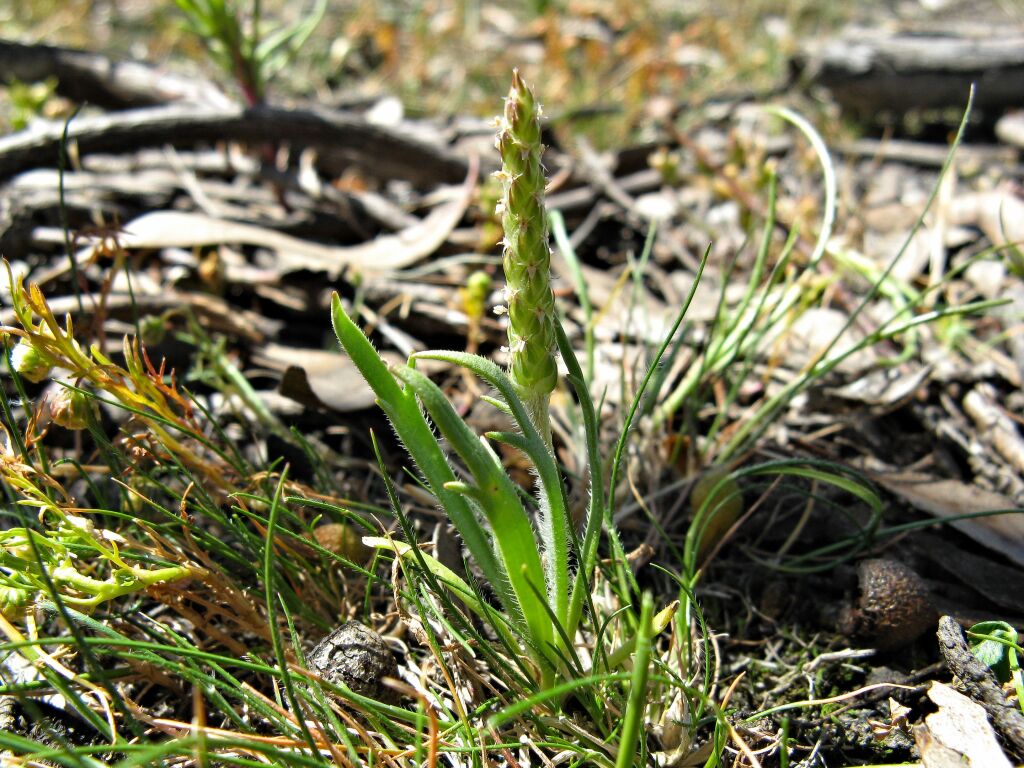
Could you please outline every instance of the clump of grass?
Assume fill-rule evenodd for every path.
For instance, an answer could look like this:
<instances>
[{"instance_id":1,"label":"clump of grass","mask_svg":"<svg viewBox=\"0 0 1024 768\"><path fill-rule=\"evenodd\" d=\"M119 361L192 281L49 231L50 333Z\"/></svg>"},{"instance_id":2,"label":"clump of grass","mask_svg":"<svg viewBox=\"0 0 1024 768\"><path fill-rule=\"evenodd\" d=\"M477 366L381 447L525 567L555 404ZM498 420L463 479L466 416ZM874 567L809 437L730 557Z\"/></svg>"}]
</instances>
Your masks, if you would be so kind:
<instances>
[{"instance_id":1,"label":"clump of grass","mask_svg":"<svg viewBox=\"0 0 1024 768\"><path fill-rule=\"evenodd\" d=\"M585 374L556 312L549 285L538 106L529 87L515 74L497 141L504 157L502 203L509 312L509 367L466 352L436 351L414 354L407 365L389 369L335 295L331 315L339 341L370 384L426 488L457 529L482 580L456 571L423 551L390 475L382 473L388 508L335 497L325 471L314 488L291 479L287 466L243 452L171 373L152 364L139 341L125 339L121 363L56 320L38 289L14 281L11 291L20 328L2 328L18 401L1 400L8 437L0 465L6 498L20 523L0 536L0 627L7 638L0 651L20 653L40 669L38 680L3 686L2 693L59 692L99 735L95 744L51 746L3 733L0 742L27 760L53 759L67 765L100 765L113 755L126 766L188 760L200 763L301 765L436 764L446 750L454 760L516 759L512 752L570 753L579 762L617 768L650 763L657 742L662 763L693 761L698 730L710 737L701 761L716 765L733 730L712 693L714 652L694 594L716 514L742 515L741 484L766 478L829 484L858 500L872 512L861 539L775 563L790 570L822 568L866 545L878 530L881 502L856 475L819 461L788 460L712 473L678 561L665 565L679 600L663 607L638 584L614 525L628 434L644 414L667 425L679 410L694 409L714 383L725 380L728 404L784 315L800 279L785 275L789 248L768 268L774 219L770 211L752 280L738 310L722 306L697 374L675 383L682 395L660 401L649 397L695 293L696 282L624 412L618 440L606 453L590 386L592 355ZM408 697L397 706L319 680L303 668L304 640L345 613L370 621L373 607L397 605L430 649L430 662L397 686ZM429 359L461 366L492 388L484 401L509 417L516 429L477 435L417 363ZM567 384L581 425L588 499L578 528L572 521L569 481L556 460L547 416L551 391ZM370 569L320 545L313 531L323 519L379 534L365 513L398 521L403 534L365 539L404 573L390 588ZM315 462L316 450L267 414L217 344L192 323L188 335L200 349L207 385L239 394L260 428L295 443ZM733 429L717 418L702 437L708 459L730 462L746 451L796 390L789 389ZM27 385L51 380L58 369L65 386L48 417L90 439L94 455L54 461L47 449L43 407L32 408ZM537 473L534 498L511 480L494 446L517 449ZM153 685L173 692L173 712L157 719L141 701ZM840 359L826 350L799 379L804 387ZM113 439L100 422L99 402L127 418ZM904 316L879 339L954 309ZM479 319L488 285L478 278L465 300ZM156 600L171 617L158 620L146 611ZM567 372L559 379L556 350Z\"/></svg>"},{"instance_id":2,"label":"clump of grass","mask_svg":"<svg viewBox=\"0 0 1024 768\"><path fill-rule=\"evenodd\" d=\"M797 475L853 494L873 510L859 540L827 554L809 553L792 562L793 568L831 568L837 554L845 559L869 544L881 518L878 497L864 478L836 464L812 462L740 466L794 399L820 383L852 356L888 342L901 350L896 359L880 361L882 366L906 360L917 348L920 328L983 313L1001 302L987 301L932 306L935 294L949 284L951 274L924 292L911 291L893 278L891 273L924 220L938 190L938 184L903 245L884 268L865 269L864 261L832 241L838 189L829 153L822 138L805 119L788 109L769 108L765 111L790 123L804 135L821 164L824 193L821 226L804 257L796 251L802 235L792 227L782 243L778 242L775 169L764 168L768 202L756 252L742 295L736 303L726 303L725 288L733 276L732 265L725 270L714 316L701 342L692 350L692 360L676 381L668 380L672 360L684 349L686 333L677 339L652 388L661 394L649 397L644 406L654 432L675 430L671 462L705 474L694 483L700 491L682 556L688 580L694 585L704 556L744 514L739 479ZM800 315L820 304L828 289L850 271L872 287L850 310L845 323L824 347L812 351L809 360L777 387L767 380L763 396L741 405L741 390L764 370L768 380L778 364L778 349ZM849 343L839 343L844 334L880 296L890 301L891 315ZM939 178L948 172L971 111L969 105ZM702 410L713 414L704 421L695 416ZM688 456L678 456L685 445Z\"/></svg>"},{"instance_id":3,"label":"clump of grass","mask_svg":"<svg viewBox=\"0 0 1024 768\"><path fill-rule=\"evenodd\" d=\"M307 41L325 14L327 6L326 0L319 0L309 13L301 13L298 22L268 32L261 17L261 0L252 1L247 25L237 2L230 0L175 0L175 4L184 14L189 25L218 67L237 84L247 105L254 106L265 103L267 83L286 66Z\"/></svg>"},{"instance_id":4,"label":"clump of grass","mask_svg":"<svg viewBox=\"0 0 1024 768\"><path fill-rule=\"evenodd\" d=\"M69 319L58 323L38 288L15 281L7 271L17 327L2 327L5 357L18 399L2 391L3 445L0 463L6 520L0 546L0 659L19 654L35 668L37 677L13 683L1 666L0 693L18 696L31 716L31 697L47 691L63 694L68 706L94 733L89 743L39 742L11 733L0 733L0 746L27 761L50 760L62 765L102 765L115 755L131 764L158 764L199 754L233 760L256 755L281 765L305 765L322 750L346 753L353 765L389 747L413 715L381 722L379 714L359 717L366 736L353 740L334 714L321 682L294 674L301 660L296 626L324 630L334 621L339 606L375 592L375 574L318 544L313 529L324 519L366 528L365 520L345 501L290 480L278 466L252 464L218 426L218 421L162 367L154 366L139 341L125 338L120 361L83 340ZM311 720L329 725L309 727L272 699L278 684L290 689ZM76 429L78 451L54 456L50 437L63 429ZM172 705L159 723L144 701L156 690ZM29 387L48 382L57 397L34 406ZM121 414L121 426L111 437L98 405ZM267 727L282 736L277 744L260 740ZM208 725L192 731L193 706ZM274 612L267 610L265 585L273 585ZM159 621L149 615L156 604L165 606ZM201 693L192 701L180 693L193 688ZM230 389L230 375L211 380ZM354 596L352 577L363 581ZM228 371L222 351L218 371ZM246 721L243 711L259 714Z\"/></svg>"}]
</instances>

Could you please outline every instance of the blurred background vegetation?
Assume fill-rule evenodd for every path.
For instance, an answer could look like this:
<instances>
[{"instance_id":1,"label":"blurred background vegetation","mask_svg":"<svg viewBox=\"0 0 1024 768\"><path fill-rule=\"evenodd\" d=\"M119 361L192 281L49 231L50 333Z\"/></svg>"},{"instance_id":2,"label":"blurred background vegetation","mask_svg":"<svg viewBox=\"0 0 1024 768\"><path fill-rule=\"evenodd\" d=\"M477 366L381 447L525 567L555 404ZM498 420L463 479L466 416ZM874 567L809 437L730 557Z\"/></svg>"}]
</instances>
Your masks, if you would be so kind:
<instances>
[{"instance_id":1,"label":"blurred background vegetation","mask_svg":"<svg viewBox=\"0 0 1024 768\"><path fill-rule=\"evenodd\" d=\"M496 93L502 92L512 66L518 66L537 91L556 127L567 120L600 146L614 146L643 137L644 127L673 106L778 92L788 83L787 63L799 42L831 31L856 18L886 15L886 3L849 4L808 0L731 0L687 3L659 0L491 3L462 0L423 2L384 2L329 0L325 14L304 46L269 86L267 100L278 103L310 100L327 105L347 105L388 95L399 97L407 115L494 115ZM0 22L8 38L82 48L116 58L140 59L200 74L230 87L208 58L174 0L41 0L34 2L0 1ZM258 4L263 35L316 13L316 3L270 0ZM51 111L59 110L38 87L33 94L20 92L7 99L6 129L15 126L11 110L45 105ZM251 16L253 3L240 1L234 5Z\"/></svg>"}]
</instances>

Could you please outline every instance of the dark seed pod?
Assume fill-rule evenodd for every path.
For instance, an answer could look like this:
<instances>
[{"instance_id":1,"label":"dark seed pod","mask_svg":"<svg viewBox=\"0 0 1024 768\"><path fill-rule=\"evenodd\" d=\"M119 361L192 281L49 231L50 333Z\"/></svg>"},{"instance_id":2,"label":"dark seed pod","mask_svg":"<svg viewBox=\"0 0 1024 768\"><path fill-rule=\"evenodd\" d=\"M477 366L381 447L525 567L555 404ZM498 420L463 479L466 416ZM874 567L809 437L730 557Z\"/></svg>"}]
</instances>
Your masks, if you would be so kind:
<instances>
[{"instance_id":1,"label":"dark seed pod","mask_svg":"<svg viewBox=\"0 0 1024 768\"><path fill-rule=\"evenodd\" d=\"M869 559L858 564L859 593L858 602L846 616L845 627L883 651L897 650L910 644L935 625L937 613L928 588L918 574L902 563L888 559Z\"/></svg>"}]
</instances>

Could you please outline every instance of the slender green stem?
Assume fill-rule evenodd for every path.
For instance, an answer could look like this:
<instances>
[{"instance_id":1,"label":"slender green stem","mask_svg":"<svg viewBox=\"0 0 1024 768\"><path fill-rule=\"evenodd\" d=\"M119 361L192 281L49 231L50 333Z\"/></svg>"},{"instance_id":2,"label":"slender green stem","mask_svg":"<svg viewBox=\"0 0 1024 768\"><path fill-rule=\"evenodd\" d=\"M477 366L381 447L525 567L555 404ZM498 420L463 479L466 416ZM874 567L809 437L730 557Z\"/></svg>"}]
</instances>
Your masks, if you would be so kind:
<instances>
[{"instance_id":1,"label":"slender green stem","mask_svg":"<svg viewBox=\"0 0 1024 768\"><path fill-rule=\"evenodd\" d=\"M630 768L644 764L637 753L640 733L643 725L647 702L647 689L653 630L652 622L653 610L653 599L650 593L645 592L642 599L640 619L638 624L633 659L633 671L630 688L616 760L616 768Z\"/></svg>"}]
</instances>

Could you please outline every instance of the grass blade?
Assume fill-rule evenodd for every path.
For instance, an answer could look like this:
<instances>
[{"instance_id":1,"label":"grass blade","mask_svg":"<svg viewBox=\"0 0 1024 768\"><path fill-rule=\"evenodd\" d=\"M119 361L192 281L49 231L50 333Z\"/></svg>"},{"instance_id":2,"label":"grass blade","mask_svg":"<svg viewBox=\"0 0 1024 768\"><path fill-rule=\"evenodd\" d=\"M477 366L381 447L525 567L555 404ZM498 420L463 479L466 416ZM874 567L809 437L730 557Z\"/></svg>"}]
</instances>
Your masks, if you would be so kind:
<instances>
[{"instance_id":1,"label":"grass blade","mask_svg":"<svg viewBox=\"0 0 1024 768\"><path fill-rule=\"evenodd\" d=\"M652 625L653 599L650 594L645 592L642 599L640 619L637 630L633 660L633 670L628 701L625 713L616 762L616 768L631 768L635 765L641 765L645 762L637 752L637 747L646 709L647 695L647 688L653 629Z\"/></svg>"}]
</instances>

